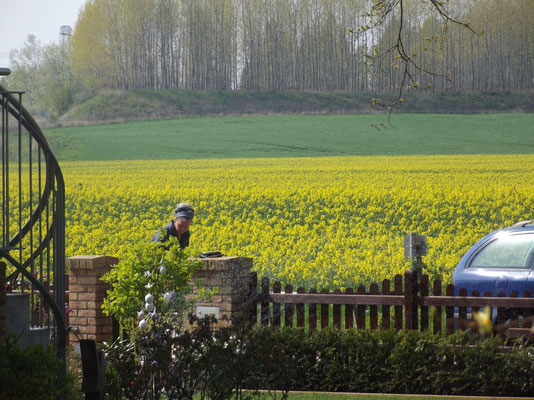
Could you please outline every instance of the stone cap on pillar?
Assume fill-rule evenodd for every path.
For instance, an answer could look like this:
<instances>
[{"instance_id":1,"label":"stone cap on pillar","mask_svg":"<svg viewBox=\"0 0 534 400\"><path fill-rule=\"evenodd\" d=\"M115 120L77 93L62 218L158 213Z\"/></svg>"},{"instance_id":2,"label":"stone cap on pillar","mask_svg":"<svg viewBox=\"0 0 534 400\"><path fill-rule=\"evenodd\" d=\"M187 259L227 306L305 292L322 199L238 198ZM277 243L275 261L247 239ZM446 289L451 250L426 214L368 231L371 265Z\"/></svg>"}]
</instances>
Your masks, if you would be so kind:
<instances>
[{"instance_id":1,"label":"stone cap on pillar","mask_svg":"<svg viewBox=\"0 0 534 400\"><path fill-rule=\"evenodd\" d=\"M93 270L105 268L118 263L118 258L113 257L109 256L99 255L80 255L72 257L66 259L67 263L67 267L70 269L84 269L88 270L91 269Z\"/></svg>"},{"instance_id":2,"label":"stone cap on pillar","mask_svg":"<svg viewBox=\"0 0 534 400\"><path fill-rule=\"evenodd\" d=\"M202 270L217 271L228 270L229 267L234 268L236 267L246 269L252 269L253 259L248 257L222 256L224 257L210 258L198 258L198 260L203 262Z\"/></svg>"}]
</instances>

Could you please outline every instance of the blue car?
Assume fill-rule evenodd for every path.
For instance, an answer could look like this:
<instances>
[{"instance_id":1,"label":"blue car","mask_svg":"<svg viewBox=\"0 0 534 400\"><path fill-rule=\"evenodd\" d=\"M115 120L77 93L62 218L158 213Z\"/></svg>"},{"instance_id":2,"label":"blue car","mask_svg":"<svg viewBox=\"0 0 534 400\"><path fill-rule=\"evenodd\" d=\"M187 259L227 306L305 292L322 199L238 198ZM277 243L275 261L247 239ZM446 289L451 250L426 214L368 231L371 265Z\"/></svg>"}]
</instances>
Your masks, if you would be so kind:
<instances>
[{"instance_id":1,"label":"blue car","mask_svg":"<svg viewBox=\"0 0 534 400\"><path fill-rule=\"evenodd\" d=\"M524 291L529 290L534 296L534 221L524 221L516 224L511 227L498 230L489 234L477 242L462 258L458 264L453 275L453 282L456 296L460 288L466 288L469 296L476 289L482 297L489 291L493 297L502 291L509 297L512 291L517 291L519 296L523 296Z\"/></svg>"}]
</instances>

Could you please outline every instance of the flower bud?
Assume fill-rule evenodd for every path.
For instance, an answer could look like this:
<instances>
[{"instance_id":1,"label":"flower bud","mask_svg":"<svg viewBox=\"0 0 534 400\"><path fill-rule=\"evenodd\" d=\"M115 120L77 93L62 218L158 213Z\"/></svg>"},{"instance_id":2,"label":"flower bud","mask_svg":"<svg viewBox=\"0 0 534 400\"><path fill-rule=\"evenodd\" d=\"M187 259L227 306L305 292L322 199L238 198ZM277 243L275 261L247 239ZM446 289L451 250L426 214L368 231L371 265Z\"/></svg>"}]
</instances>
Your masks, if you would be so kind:
<instances>
[{"instance_id":1,"label":"flower bud","mask_svg":"<svg viewBox=\"0 0 534 400\"><path fill-rule=\"evenodd\" d=\"M148 327L148 322L144 319L139 322L139 328L142 330L146 330Z\"/></svg>"},{"instance_id":2,"label":"flower bud","mask_svg":"<svg viewBox=\"0 0 534 400\"><path fill-rule=\"evenodd\" d=\"M145 316L145 314L143 310L139 311L137 314L138 320L143 320Z\"/></svg>"},{"instance_id":3,"label":"flower bud","mask_svg":"<svg viewBox=\"0 0 534 400\"><path fill-rule=\"evenodd\" d=\"M168 292L166 292L163 297L164 303L169 304L171 302L172 298L172 293Z\"/></svg>"},{"instance_id":4,"label":"flower bud","mask_svg":"<svg viewBox=\"0 0 534 400\"><path fill-rule=\"evenodd\" d=\"M148 303L148 301L145 305L145 307L146 311L151 312L153 311L155 307L153 303Z\"/></svg>"},{"instance_id":5,"label":"flower bud","mask_svg":"<svg viewBox=\"0 0 534 400\"><path fill-rule=\"evenodd\" d=\"M146 304L147 303L153 303L154 298L152 294L148 293L145 297Z\"/></svg>"}]
</instances>

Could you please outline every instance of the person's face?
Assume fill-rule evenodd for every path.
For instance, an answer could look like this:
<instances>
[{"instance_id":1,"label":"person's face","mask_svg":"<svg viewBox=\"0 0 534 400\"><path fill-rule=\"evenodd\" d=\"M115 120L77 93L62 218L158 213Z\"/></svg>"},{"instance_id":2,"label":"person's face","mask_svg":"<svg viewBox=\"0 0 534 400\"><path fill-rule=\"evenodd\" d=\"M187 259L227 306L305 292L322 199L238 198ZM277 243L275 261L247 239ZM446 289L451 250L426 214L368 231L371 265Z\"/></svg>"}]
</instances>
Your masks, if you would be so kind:
<instances>
[{"instance_id":1,"label":"person's face","mask_svg":"<svg viewBox=\"0 0 534 400\"><path fill-rule=\"evenodd\" d=\"M174 225L176 230L179 235L181 235L186 232L189 228L193 220L189 220L184 218L176 218L174 221Z\"/></svg>"}]
</instances>

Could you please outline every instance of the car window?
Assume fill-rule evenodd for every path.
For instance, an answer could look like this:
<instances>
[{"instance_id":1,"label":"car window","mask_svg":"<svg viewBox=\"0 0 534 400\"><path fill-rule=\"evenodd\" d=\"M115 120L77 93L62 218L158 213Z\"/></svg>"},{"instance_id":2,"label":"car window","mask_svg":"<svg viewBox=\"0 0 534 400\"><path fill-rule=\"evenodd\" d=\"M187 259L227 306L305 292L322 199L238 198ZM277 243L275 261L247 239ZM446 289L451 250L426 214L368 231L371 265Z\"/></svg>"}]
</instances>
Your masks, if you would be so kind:
<instances>
[{"instance_id":1,"label":"car window","mask_svg":"<svg viewBox=\"0 0 534 400\"><path fill-rule=\"evenodd\" d=\"M486 268L529 268L534 256L534 234L520 234L518 235L511 235L498 238L482 249L474 258L470 265L471 267Z\"/></svg>"}]
</instances>

